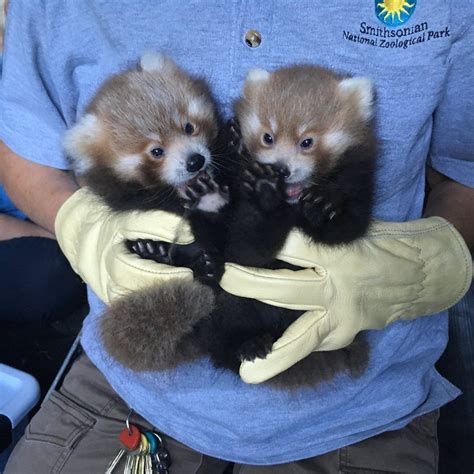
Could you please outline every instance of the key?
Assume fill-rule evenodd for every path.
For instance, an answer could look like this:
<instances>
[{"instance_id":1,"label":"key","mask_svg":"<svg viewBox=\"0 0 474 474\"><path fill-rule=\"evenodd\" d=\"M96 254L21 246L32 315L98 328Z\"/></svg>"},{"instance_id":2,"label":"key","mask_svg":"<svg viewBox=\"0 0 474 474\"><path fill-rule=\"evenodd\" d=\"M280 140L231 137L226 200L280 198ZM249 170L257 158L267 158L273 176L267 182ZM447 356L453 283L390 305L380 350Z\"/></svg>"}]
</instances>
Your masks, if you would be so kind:
<instances>
[{"instance_id":1,"label":"key","mask_svg":"<svg viewBox=\"0 0 474 474\"><path fill-rule=\"evenodd\" d=\"M140 433L140 445L139 452L137 456L135 470L133 474L146 474L146 457L149 452L149 444L146 436L142 433Z\"/></svg>"},{"instance_id":2,"label":"key","mask_svg":"<svg viewBox=\"0 0 474 474\"><path fill-rule=\"evenodd\" d=\"M126 474L132 474L132 469L134 460L134 456L128 455L130 456L127 456L126 462L123 473Z\"/></svg>"},{"instance_id":3,"label":"key","mask_svg":"<svg viewBox=\"0 0 474 474\"><path fill-rule=\"evenodd\" d=\"M154 474L153 466L153 462L154 456L157 450L157 441L155 437L151 431L147 431L143 433L148 441L148 451L145 458L146 465L145 466L145 470L146 474Z\"/></svg>"},{"instance_id":4,"label":"key","mask_svg":"<svg viewBox=\"0 0 474 474\"><path fill-rule=\"evenodd\" d=\"M116 456L109 465L109 466L105 472L105 474L112 474L115 468L118 464L122 458L127 452L125 449L121 449Z\"/></svg>"},{"instance_id":5,"label":"key","mask_svg":"<svg viewBox=\"0 0 474 474\"><path fill-rule=\"evenodd\" d=\"M150 455L147 455L146 458L145 474L153 474L153 468L152 459Z\"/></svg>"},{"instance_id":6,"label":"key","mask_svg":"<svg viewBox=\"0 0 474 474\"><path fill-rule=\"evenodd\" d=\"M129 424L126 428L123 429L119 436L119 440L123 446L123 447L117 454L110 464L104 474L112 474L115 469L125 454L129 453L137 448L140 442L141 433L135 425Z\"/></svg>"},{"instance_id":7,"label":"key","mask_svg":"<svg viewBox=\"0 0 474 474\"><path fill-rule=\"evenodd\" d=\"M152 433L156 439L157 443L157 449L153 459L154 462L153 465L158 474L168 474L168 469L171 464L171 458L166 448L163 440L157 433L153 432Z\"/></svg>"}]
</instances>

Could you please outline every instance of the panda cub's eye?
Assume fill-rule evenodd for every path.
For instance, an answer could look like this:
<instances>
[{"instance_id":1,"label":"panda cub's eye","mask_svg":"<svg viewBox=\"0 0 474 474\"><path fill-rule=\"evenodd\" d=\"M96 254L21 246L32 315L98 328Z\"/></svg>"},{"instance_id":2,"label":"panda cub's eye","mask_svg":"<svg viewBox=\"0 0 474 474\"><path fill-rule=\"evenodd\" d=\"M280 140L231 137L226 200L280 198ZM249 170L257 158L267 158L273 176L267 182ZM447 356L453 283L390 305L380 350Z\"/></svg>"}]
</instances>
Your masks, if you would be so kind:
<instances>
[{"instance_id":1,"label":"panda cub's eye","mask_svg":"<svg viewBox=\"0 0 474 474\"><path fill-rule=\"evenodd\" d=\"M304 149L306 149L312 146L313 142L313 139L309 138L306 139L305 139L300 143L300 147Z\"/></svg>"},{"instance_id":2,"label":"panda cub's eye","mask_svg":"<svg viewBox=\"0 0 474 474\"><path fill-rule=\"evenodd\" d=\"M268 145L269 145L273 144L273 138L270 134L266 133L263 136L263 142Z\"/></svg>"},{"instance_id":3,"label":"panda cub's eye","mask_svg":"<svg viewBox=\"0 0 474 474\"><path fill-rule=\"evenodd\" d=\"M195 129L195 127L189 122L185 124L184 130L187 135L192 135L194 133Z\"/></svg>"},{"instance_id":4,"label":"panda cub's eye","mask_svg":"<svg viewBox=\"0 0 474 474\"><path fill-rule=\"evenodd\" d=\"M161 148L157 147L150 150L151 155L156 158L160 158L164 153L164 150Z\"/></svg>"}]
</instances>

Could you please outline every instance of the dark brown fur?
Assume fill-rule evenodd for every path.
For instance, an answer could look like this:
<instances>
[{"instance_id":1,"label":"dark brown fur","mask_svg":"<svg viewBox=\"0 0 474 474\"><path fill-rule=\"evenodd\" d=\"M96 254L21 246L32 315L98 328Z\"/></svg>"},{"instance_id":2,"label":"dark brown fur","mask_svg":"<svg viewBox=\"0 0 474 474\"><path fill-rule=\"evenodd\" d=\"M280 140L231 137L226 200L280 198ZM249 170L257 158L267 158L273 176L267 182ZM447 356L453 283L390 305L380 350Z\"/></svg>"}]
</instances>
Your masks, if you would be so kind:
<instances>
[{"instance_id":1,"label":"dark brown fur","mask_svg":"<svg viewBox=\"0 0 474 474\"><path fill-rule=\"evenodd\" d=\"M113 302L102 317L101 329L104 346L109 354L128 368L137 371L160 370L172 368L183 362L192 360L203 355L192 336L195 326L203 317L203 308L205 309L204 314L210 314L215 306L215 295L211 288L194 281L173 280L151 287L136 291Z\"/></svg>"}]
</instances>

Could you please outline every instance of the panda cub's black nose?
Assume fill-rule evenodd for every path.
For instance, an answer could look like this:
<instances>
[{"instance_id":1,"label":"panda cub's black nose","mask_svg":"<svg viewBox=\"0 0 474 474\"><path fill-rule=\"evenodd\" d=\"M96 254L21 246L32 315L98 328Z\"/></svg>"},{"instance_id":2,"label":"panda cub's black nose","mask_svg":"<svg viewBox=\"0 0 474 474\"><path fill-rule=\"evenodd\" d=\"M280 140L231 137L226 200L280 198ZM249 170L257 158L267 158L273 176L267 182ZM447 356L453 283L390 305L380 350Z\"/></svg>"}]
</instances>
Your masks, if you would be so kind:
<instances>
[{"instance_id":1,"label":"panda cub's black nose","mask_svg":"<svg viewBox=\"0 0 474 474\"><path fill-rule=\"evenodd\" d=\"M186 164L186 168L188 172L196 172L202 169L205 163L205 157L201 155L196 153L188 157Z\"/></svg>"},{"instance_id":2,"label":"panda cub's black nose","mask_svg":"<svg viewBox=\"0 0 474 474\"><path fill-rule=\"evenodd\" d=\"M291 173L291 172L288 168L284 166L280 166L278 170L279 173L282 178L286 179L290 177Z\"/></svg>"}]
</instances>

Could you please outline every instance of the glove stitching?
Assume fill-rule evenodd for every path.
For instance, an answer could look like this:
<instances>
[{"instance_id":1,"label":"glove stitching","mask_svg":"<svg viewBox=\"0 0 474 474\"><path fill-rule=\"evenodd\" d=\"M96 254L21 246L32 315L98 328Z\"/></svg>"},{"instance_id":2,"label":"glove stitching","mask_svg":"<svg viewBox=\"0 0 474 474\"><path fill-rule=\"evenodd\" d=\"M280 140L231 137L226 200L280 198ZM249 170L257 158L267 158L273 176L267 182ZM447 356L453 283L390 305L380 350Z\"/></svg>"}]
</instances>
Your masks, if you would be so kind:
<instances>
[{"instance_id":1,"label":"glove stitching","mask_svg":"<svg viewBox=\"0 0 474 474\"><path fill-rule=\"evenodd\" d=\"M422 294L424 293L426 288L425 283L428 276L425 270L426 266L426 261L421 257L422 253L421 247L412 242L412 246L417 250L417 260L422 263L420 266L423 277L420 283L421 288L422 289L417 289L417 298L411 302L410 306L407 311L407 314L415 314L415 307L420 299ZM417 287L418 288L418 284Z\"/></svg>"},{"instance_id":2,"label":"glove stitching","mask_svg":"<svg viewBox=\"0 0 474 474\"><path fill-rule=\"evenodd\" d=\"M459 248L462 254L465 265L465 268L467 268L464 284L462 288L454 299L454 301L448 304L440 310L440 312L448 309L458 302L465 294L469 289L471 285L472 281L472 260L469 251L466 252L466 245L464 240L453 226L451 226L456 231L453 234L455 238Z\"/></svg>"},{"instance_id":3,"label":"glove stitching","mask_svg":"<svg viewBox=\"0 0 474 474\"><path fill-rule=\"evenodd\" d=\"M270 305L283 308L295 310L300 311L312 311L317 309L321 309L327 312L327 309L320 305L310 304L298 304L294 303L294 304L276 300L270 299L257 299L257 300Z\"/></svg>"},{"instance_id":4,"label":"glove stitching","mask_svg":"<svg viewBox=\"0 0 474 474\"><path fill-rule=\"evenodd\" d=\"M423 229L412 231L407 232L407 231L403 232L389 229L390 228L382 228L382 229L370 232L367 236L367 238L378 237L390 236L405 237L407 238L413 236L430 233L439 229L448 228L452 227L450 223L444 222L445 223L440 223L435 226L431 227L427 229Z\"/></svg>"},{"instance_id":5,"label":"glove stitching","mask_svg":"<svg viewBox=\"0 0 474 474\"><path fill-rule=\"evenodd\" d=\"M225 263L226 267L232 268L236 270L241 272L246 273L251 276L256 277L263 279L274 280L278 280L287 282L289 280L305 283L311 283L315 281L315 278L292 278L288 276L283 277L275 276L273 273L271 274L266 273L265 275L260 273L257 271L252 271L245 267L230 263ZM306 270L313 270L315 275L319 277L317 281L325 279L316 272L311 268L306 268Z\"/></svg>"},{"instance_id":6,"label":"glove stitching","mask_svg":"<svg viewBox=\"0 0 474 474\"><path fill-rule=\"evenodd\" d=\"M298 341L305 337L309 333L312 331L313 327L317 325L324 319L328 316L328 312L329 311L325 310L322 315L318 318L312 321L311 324L306 327L304 332L299 332L293 336L290 340L287 341L282 345L275 348L275 344L272 349L272 353L277 352L289 345L294 345Z\"/></svg>"},{"instance_id":7,"label":"glove stitching","mask_svg":"<svg viewBox=\"0 0 474 474\"><path fill-rule=\"evenodd\" d=\"M138 270L143 273L147 273L153 275L189 275L193 270L181 267L171 267L176 270L153 270L149 269L136 265L134 265L122 258L118 257L118 260L125 265L131 268ZM182 270L178 270L178 268L183 268Z\"/></svg>"},{"instance_id":8,"label":"glove stitching","mask_svg":"<svg viewBox=\"0 0 474 474\"><path fill-rule=\"evenodd\" d=\"M126 234L130 240L133 240L135 235L140 238L146 237L152 240L157 240L164 241L170 243L175 243L179 245L188 245L193 243L195 241L190 236L189 238L177 237L175 241L175 236L172 237L168 236L159 236L155 233L147 232L142 230L125 229L117 232L123 239Z\"/></svg>"},{"instance_id":9,"label":"glove stitching","mask_svg":"<svg viewBox=\"0 0 474 474\"><path fill-rule=\"evenodd\" d=\"M472 276L472 270L466 272L464 283L462 287L451 302L442 307L438 312L444 311L450 308L460 300L468 290L471 284ZM465 268L473 267L471 261L467 256L465 250L465 244L464 242L458 233L451 224L447 223L447 227L452 231L452 235L456 238L456 242L464 260ZM424 276L421 282L422 290L418 294L418 298L416 302L413 302L411 306L413 306L417 303L421 296L421 294L425 292L426 288L425 282L428 280L428 274L424 269L426 268L427 262L421 258L422 248L412 244L419 251L418 256L422 263L421 270Z\"/></svg>"}]
</instances>

